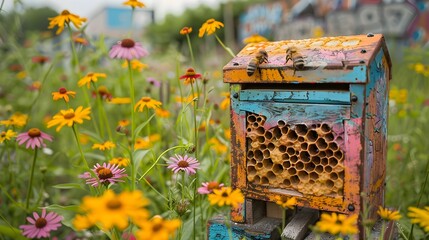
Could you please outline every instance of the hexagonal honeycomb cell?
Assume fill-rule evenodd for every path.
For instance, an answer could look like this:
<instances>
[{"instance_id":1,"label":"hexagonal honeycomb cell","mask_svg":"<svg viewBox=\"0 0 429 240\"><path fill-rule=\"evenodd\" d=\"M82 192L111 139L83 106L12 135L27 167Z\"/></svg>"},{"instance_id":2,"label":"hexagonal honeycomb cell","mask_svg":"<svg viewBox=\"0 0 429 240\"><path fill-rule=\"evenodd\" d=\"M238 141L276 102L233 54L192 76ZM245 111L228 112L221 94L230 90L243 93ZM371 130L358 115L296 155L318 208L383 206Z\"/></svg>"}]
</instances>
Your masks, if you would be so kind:
<instances>
[{"instance_id":1,"label":"hexagonal honeycomb cell","mask_svg":"<svg viewBox=\"0 0 429 240\"><path fill-rule=\"evenodd\" d=\"M343 145L342 136L333 131L332 127L327 123L306 124L304 123L294 124L289 124L284 120L277 121L277 125L266 130L264 126L266 120L266 116L248 113L247 118L246 132L247 150L247 179L251 184L268 186L298 191L303 194L316 196L329 195L342 195L344 182L344 153L341 148Z\"/></svg>"}]
</instances>

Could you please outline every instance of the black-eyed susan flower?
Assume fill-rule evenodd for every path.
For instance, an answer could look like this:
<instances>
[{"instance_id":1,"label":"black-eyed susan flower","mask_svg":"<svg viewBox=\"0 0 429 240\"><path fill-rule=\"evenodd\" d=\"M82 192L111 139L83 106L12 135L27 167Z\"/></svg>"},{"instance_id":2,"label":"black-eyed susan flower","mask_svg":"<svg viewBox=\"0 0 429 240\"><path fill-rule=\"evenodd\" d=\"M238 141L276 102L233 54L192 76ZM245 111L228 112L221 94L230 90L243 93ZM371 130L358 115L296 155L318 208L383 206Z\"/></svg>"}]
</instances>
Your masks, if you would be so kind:
<instances>
[{"instance_id":1,"label":"black-eyed susan flower","mask_svg":"<svg viewBox=\"0 0 429 240\"><path fill-rule=\"evenodd\" d=\"M66 88L62 87L56 92L52 92L52 96L54 101L61 100L59 99L64 99L65 102L69 102L70 98L68 97L70 96L74 98L76 93L77 92L72 91L68 91Z\"/></svg>"},{"instance_id":2,"label":"black-eyed susan flower","mask_svg":"<svg viewBox=\"0 0 429 240\"><path fill-rule=\"evenodd\" d=\"M116 157L118 158L113 158L108 162L111 164L115 164L119 166L120 167L125 167L129 165L130 164L130 160L129 158L121 157Z\"/></svg>"},{"instance_id":3,"label":"black-eyed susan flower","mask_svg":"<svg viewBox=\"0 0 429 240\"><path fill-rule=\"evenodd\" d=\"M106 86L99 86L96 91L93 92L93 96L96 97L98 95L102 99L108 101L111 99L112 99L112 95L109 91Z\"/></svg>"},{"instance_id":4,"label":"black-eyed susan flower","mask_svg":"<svg viewBox=\"0 0 429 240\"><path fill-rule=\"evenodd\" d=\"M379 206L377 213L381 218L387 221L396 221L400 219L401 218L401 214L397 211L390 210L381 206Z\"/></svg>"},{"instance_id":5,"label":"black-eyed susan flower","mask_svg":"<svg viewBox=\"0 0 429 240\"><path fill-rule=\"evenodd\" d=\"M106 141L102 143L97 143L93 144L92 149L97 149L102 151L109 150L116 147L116 146L113 142L109 141Z\"/></svg>"},{"instance_id":6,"label":"black-eyed susan flower","mask_svg":"<svg viewBox=\"0 0 429 240\"><path fill-rule=\"evenodd\" d=\"M230 92L224 92L220 94L225 97L220 104L219 107L222 110L227 110L229 108L230 104Z\"/></svg>"},{"instance_id":7,"label":"black-eyed susan flower","mask_svg":"<svg viewBox=\"0 0 429 240\"><path fill-rule=\"evenodd\" d=\"M219 189L213 189L212 193L208 195L208 199L211 205L226 206L238 207L238 205L244 202L244 197L240 189L234 189L234 190L230 187L223 187Z\"/></svg>"},{"instance_id":8,"label":"black-eyed susan flower","mask_svg":"<svg viewBox=\"0 0 429 240\"><path fill-rule=\"evenodd\" d=\"M175 100L177 103L188 104L192 103L193 105L194 99L195 99L199 96L195 93L193 94L188 95L190 96L185 97L175 96Z\"/></svg>"},{"instance_id":9,"label":"black-eyed susan flower","mask_svg":"<svg viewBox=\"0 0 429 240\"><path fill-rule=\"evenodd\" d=\"M136 70L140 72L142 72L143 69L147 69L149 66L136 59L134 59L130 61L131 67L132 70ZM123 68L128 68L128 61L125 61L122 65Z\"/></svg>"},{"instance_id":10,"label":"black-eyed susan flower","mask_svg":"<svg viewBox=\"0 0 429 240\"><path fill-rule=\"evenodd\" d=\"M136 233L137 239L142 240L154 240L152 239L161 240L165 240L172 239L176 231L179 227L182 222L178 219L170 219L172 220L164 219L160 215L155 215L152 219L136 223L140 228Z\"/></svg>"},{"instance_id":11,"label":"black-eyed susan flower","mask_svg":"<svg viewBox=\"0 0 429 240\"><path fill-rule=\"evenodd\" d=\"M90 185L94 187L97 187L102 184L102 185L109 186L110 184L114 184L118 182L123 182L125 181L121 179L126 177L125 170L124 168L119 168L119 166L115 164L107 163L103 163L101 166L98 162L93 168L92 171L94 172L95 176L93 178L89 172L85 172L84 174L80 175L80 178L86 179L86 184Z\"/></svg>"},{"instance_id":12,"label":"black-eyed susan flower","mask_svg":"<svg viewBox=\"0 0 429 240\"><path fill-rule=\"evenodd\" d=\"M187 174L190 175L195 174L197 169L198 169L200 164L196 158L190 157L186 155L183 156L176 154L175 157L170 157L167 168L171 169L174 173L178 173L179 171L183 171Z\"/></svg>"},{"instance_id":13,"label":"black-eyed susan flower","mask_svg":"<svg viewBox=\"0 0 429 240\"><path fill-rule=\"evenodd\" d=\"M0 125L4 125L7 127L22 127L27 124L28 116L27 114L23 114L19 112L15 112L11 117L8 118L10 119L2 120L0 121Z\"/></svg>"},{"instance_id":14,"label":"black-eyed susan flower","mask_svg":"<svg viewBox=\"0 0 429 240\"><path fill-rule=\"evenodd\" d=\"M198 73L197 74L193 68L188 68L185 74L179 77L181 78L178 79L184 79L184 84L190 84L194 83L196 79L201 79L202 75Z\"/></svg>"},{"instance_id":15,"label":"black-eyed susan flower","mask_svg":"<svg viewBox=\"0 0 429 240\"><path fill-rule=\"evenodd\" d=\"M222 154L226 152L227 152L228 148L225 144L221 143L216 137L213 137L209 139L208 143L214 151L215 150L217 154Z\"/></svg>"},{"instance_id":16,"label":"black-eyed susan flower","mask_svg":"<svg viewBox=\"0 0 429 240\"><path fill-rule=\"evenodd\" d=\"M276 204L280 206L285 209L292 209L296 207L297 201L295 197L287 198L289 197L281 196L276 196L275 198Z\"/></svg>"},{"instance_id":17,"label":"black-eyed susan flower","mask_svg":"<svg viewBox=\"0 0 429 240\"><path fill-rule=\"evenodd\" d=\"M9 129L6 131L2 131L0 134L0 143L3 143L4 141L8 141L15 137L17 134L17 132L12 131L14 130Z\"/></svg>"},{"instance_id":18,"label":"black-eyed susan flower","mask_svg":"<svg viewBox=\"0 0 429 240\"><path fill-rule=\"evenodd\" d=\"M204 23L203 24L199 30L199 36L200 38L204 36L205 33L207 33L207 35L211 35L211 34L215 33L216 29L221 29L219 28L224 27L224 24L221 22L217 21L213 18L209 19Z\"/></svg>"},{"instance_id":19,"label":"black-eyed susan flower","mask_svg":"<svg viewBox=\"0 0 429 240\"><path fill-rule=\"evenodd\" d=\"M117 125L122 127L126 127L126 126L130 125L130 121L127 119L122 119L120 120L119 120Z\"/></svg>"},{"instance_id":20,"label":"black-eyed susan flower","mask_svg":"<svg viewBox=\"0 0 429 240\"><path fill-rule=\"evenodd\" d=\"M63 10L60 15L57 16L52 18L48 18L50 21L48 28L48 29L52 29L56 26L59 28L56 32L57 35L61 33L64 29L65 25L71 26L70 25L70 21L78 30L81 26L84 21L88 20L86 18L82 18L79 16L75 14L70 13L68 10Z\"/></svg>"},{"instance_id":21,"label":"black-eyed susan flower","mask_svg":"<svg viewBox=\"0 0 429 240\"><path fill-rule=\"evenodd\" d=\"M141 112L145 109L143 108L153 109L161 108L159 107L163 104L162 103L149 97L143 97L135 104L134 109L135 112L138 109L139 112Z\"/></svg>"},{"instance_id":22,"label":"black-eyed susan flower","mask_svg":"<svg viewBox=\"0 0 429 240\"><path fill-rule=\"evenodd\" d=\"M180 31L179 33L182 35L187 35L191 33L192 31L192 27L183 27Z\"/></svg>"},{"instance_id":23,"label":"black-eyed susan flower","mask_svg":"<svg viewBox=\"0 0 429 240\"><path fill-rule=\"evenodd\" d=\"M82 230L97 225L103 230L112 230L114 227L120 230L123 230L129 226L130 221L136 223L148 218L149 214L145 207L149 204L148 200L143 195L140 191L124 191L119 194L115 194L113 190L108 189L100 196L93 197L89 196L84 197L80 207L81 213L76 216L73 221L73 225L78 230Z\"/></svg>"},{"instance_id":24,"label":"black-eyed susan flower","mask_svg":"<svg viewBox=\"0 0 429 240\"><path fill-rule=\"evenodd\" d=\"M153 146L153 143L159 141L161 137L159 134L153 134L148 137L140 137L136 139L134 146L135 149L147 149Z\"/></svg>"},{"instance_id":25,"label":"black-eyed susan flower","mask_svg":"<svg viewBox=\"0 0 429 240\"><path fill-rule=\"evenodd\" d=\"M137 0L128 0L124 2L123 1L123 5L127 6L131 6L133 9L137 7L140 8L146 7L145 6L145 4Z\"/></svg>"},{"instance_id":26,"label":"black-eyed susan flower","mask_svg":"<svg viewBox=\"0 0 429 240\"><path fill-rule=\"evenodd\" d=\"M323 213L321 216L320 220L316 223L315 230L319 232L324 232L329 233L333 235L339 235L337 234L348 235L357 234L358 232L357 222L358 216L357 214L349 216L343 214L331 213L333 214Z\"/></svg>"},{"instance_id":27,"label":"black-eyed susan flower","mask_svg":"<svg viewBox=\"0 0 429 240\"><path fill-rule=\"evenodd\" d=\"M26 143L26 147L27 149L31 147L32 149L39 148L47 146L46 145L43 140L47 140L52 142L53 138L53 137L41 131L37 128L32 128L27 131L27 132L19 134L16 139L19 145Z\"/></svg>"},{"instance_id":28,"label":"black-eyed susan flower","mask_svg":"<svg viewBox=\"0 0 429 240\"><path fill-rule=\"evenodd\" d=\"M93 73L91 72L78 81L78 86L80 87L86 84L89 89L90 87L91 82L97 82L98 80L98 78L105 78L108 76L104 73Z\"/></svg>"},{"instance_id":29,"label":"black-eyed susan flower","mask_svg":"<svg viewBox=\"0 0 429 240\"><path fill-rule=\"evenodd\" d=\"M429 231L429 206L427 206L422 209L415 207L409 207L408 210L409 211L407 215L411 220L411 223L416 224L418 224L427 234Z\"/></svg>"},{"instance_id":30,"label":"black-eyed susan flower","mask_svg":"<svg viewBox=\"0 0 429 240\"><path fill-rule=\"evenodd\" d=\"M33 63L37 63L42 65L49 61L50 60L49 57L41 55L40 56L36 56L32 57L32 61Z\"/></svg>"},{"instance_id":31,"label":"black-eyed susan flower","mask_svg":"<svg viewBox=\"0 0 429 240\"><path fill-rule=\"evenodd\" d=\"M170 113L168 110L159 108L155 110L156 117L157 116L161 118L169 118L171 114Z\"/></svg>"},{"instance_id":32,"label":"black-eyed susan flower","mask_svg":"<svg viewBox=\"0 0 429 240\"><path fill-rule=\"evenodd\" d=\"M219 183L216 181L213 181L209 182L203 182L201 186L201 187L198 188L197 191L199 194L208 194L212 193L214 189L220 189L225 186L224 185L223 183Z\"/></svg>"},{"instance_id":33,"label":"black-eyed susan flower","mask_svg":"<svg viewBox=\"0 0 429 240\"><path fill-rule=\"evenodd\" d=\"M134 40L128 38L126 39L121 40L123 41L118 41L118 43L112 46L111 50L109 52L109 56L110 58L114 58L130 60L137 59L148 55L148 53L139 42L135 42Z\"/></svg>"},{"instance_id":34,"label":"black-eyed susan flower","mask_svg":"<svg viewBox=\"0 0 429 240\"><path fill-rule=\"evenodd\" d=\"M56 129L57 132L59 132L63 126L68 125L66 126L71 127L76 123L82 124L85 119L90 121L90 117L91 109L90 107L84 109L82 106L80 106L75 110L71 108L67 110L62 110L54 116L53 115L53 119L48 122L47 125L48 128L58 125Z\"/></svg>"},{"instance_id":35,"label":"black-eyed susan flower","mask_svg":"<svg viewBox=\"0 0 429 240\"><path fill-rule=\"evenodd\" d=\"M243 43L245 44L254 43L265 42L269 40L264 37L258 34L253 34L248 37L244 39L243 38Z\"/></svg>"}]
</instances>

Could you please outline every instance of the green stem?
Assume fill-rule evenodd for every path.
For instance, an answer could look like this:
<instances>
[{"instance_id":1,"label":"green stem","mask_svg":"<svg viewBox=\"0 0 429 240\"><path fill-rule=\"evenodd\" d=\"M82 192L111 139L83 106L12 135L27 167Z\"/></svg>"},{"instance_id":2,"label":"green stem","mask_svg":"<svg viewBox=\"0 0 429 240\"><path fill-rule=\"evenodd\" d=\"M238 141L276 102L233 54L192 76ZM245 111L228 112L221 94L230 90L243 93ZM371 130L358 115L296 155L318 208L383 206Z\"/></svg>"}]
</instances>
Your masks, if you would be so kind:
<instances>
[{"instance_id":1,"label":"green stem","mask_svg":"<svg viewBox=\"0 0 429 240\"><path fill-rule=\"evenodd\" d=\"M127 59L127 62L129 74L130 93L131 99L131 149L131 153L130 157L131 167L131 182L132 180L131 186L131 190L135 189L136 176L135 171L135 164L133 155L134 151L135 139L135 114L134 110L135 100L135 94L133 76L132 72L132 68L130 60Z\"/></svg>"},{"instance_id":2,"label":"green stem","mask_svg":"<svg viewBox=\"0 0 429 240\"><path fill-rule=\"evenodd\" d=\"M230 48L226 47L224 44L217 35L215 32L215 36L217 40L220 44L232 57L236 57L235 55Z\"/></svg>"},{"instance_id":3,"label":"green stem","mask_svg":"<svg viewBox=\"0 0 429 240\"><path fill-rule=\"evenodd\" d=\"M178 145L180 146L175 146L168 149L161 153L157 159L155 161L143 175L137 180L140 181L155 167L155 166L159 161L163 155L172 150L180 148L185 148L188 146L182 145Z\"/></svg>"},{"instance_id":4,"label":"green stem","mask_svg":"<svg viewBox=\"0 0 429 240\"><path fill-rule=\"evenodd\" d=\"M195 64L194 56L193 52L190 38L188 34L186 34L187 40L188 45L191 57L192 63L192 64L195 68L196 65Z\"/></svg>"},{"instance_id":5,"label":"green stem","mask_svg":"<svg viewBox=\"0 0 429 240\"><path fill-rule=\"evenodd\" d=\"M27 191L26 208L27 212L29 209L29 204L31 196L33 181L34 173L36 162L38 150L38 148L35 148L34 152L34 156L33 161L31 166L31 170L29 183Z\"/></svg>"},{"instance_id":6,"label":"green stem","mask_svg":"<svg viewBox=\"0 0 429 240\"><path fill-rule=\"evenodd\" d=\"M73 124L72 128L75 138L77 144L81 157L81 158L84 163L87 170L90 170L89 166L84 155L80 142L80 141L76 128L77 127Z\"/></svg>"}]
</instances>

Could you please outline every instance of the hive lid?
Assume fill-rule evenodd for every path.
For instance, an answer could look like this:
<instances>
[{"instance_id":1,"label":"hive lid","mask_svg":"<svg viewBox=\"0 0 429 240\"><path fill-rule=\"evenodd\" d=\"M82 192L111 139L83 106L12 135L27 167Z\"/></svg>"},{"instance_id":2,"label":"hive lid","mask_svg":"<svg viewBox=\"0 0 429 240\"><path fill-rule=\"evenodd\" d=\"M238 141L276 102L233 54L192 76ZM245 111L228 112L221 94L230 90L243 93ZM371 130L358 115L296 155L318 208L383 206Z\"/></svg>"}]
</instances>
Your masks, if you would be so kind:
<instances>
[{"instance_id":1,"label":"hive lid","mask_svg":"<svg viewBox=\"0 0 429 240\"><path fill-rule=\"evenodd\" d=\"M229 83L281 83L296 82L319 83L327 82L344 83L363 83L367 81L367 69L381 48L385 56L385 60L384 64L390 75L390 70L391 64L390 59L383 35L379 34L330 37L297 40L288 40L272 42L251 43L247 45L223 68L224 74L224 82ZM246 71L247 65L260 49L265 49L268 54L268 63L261 63L253 75L249 76ZM304 59L304 68L301 70L295 69L291 60L286 63L286 49L293 46Z\"/></svg>"}]
</instances>

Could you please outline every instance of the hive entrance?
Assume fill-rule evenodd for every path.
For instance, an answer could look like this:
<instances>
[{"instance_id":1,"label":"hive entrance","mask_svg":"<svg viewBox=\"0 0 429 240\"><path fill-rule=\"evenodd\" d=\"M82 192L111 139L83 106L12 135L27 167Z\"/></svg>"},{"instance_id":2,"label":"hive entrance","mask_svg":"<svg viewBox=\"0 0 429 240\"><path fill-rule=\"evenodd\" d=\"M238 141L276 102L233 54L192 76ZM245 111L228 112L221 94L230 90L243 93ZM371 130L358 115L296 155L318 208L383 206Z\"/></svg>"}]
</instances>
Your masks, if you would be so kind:
<instances>
[{"instance_id":1,"label":"hive entrance","mask_svg":"<svg viewBox=\"0 0 429 240\"><path fill-rule=\"evenodd\" d=\"M249 113L247 116L247 133L246 137L247 145L247 179L250 184L263 185L278 188L291 189L307 195L313 195L317 196L326 195L342 195L344 179L344 153L340 148L342 140L341 136L337 135L327 123L319 124L302 124L290 125L285 121L281 120L277 122L278 125L268 129L263 128L266 120L265 116Z\"/></svg>"}]
</instances>

